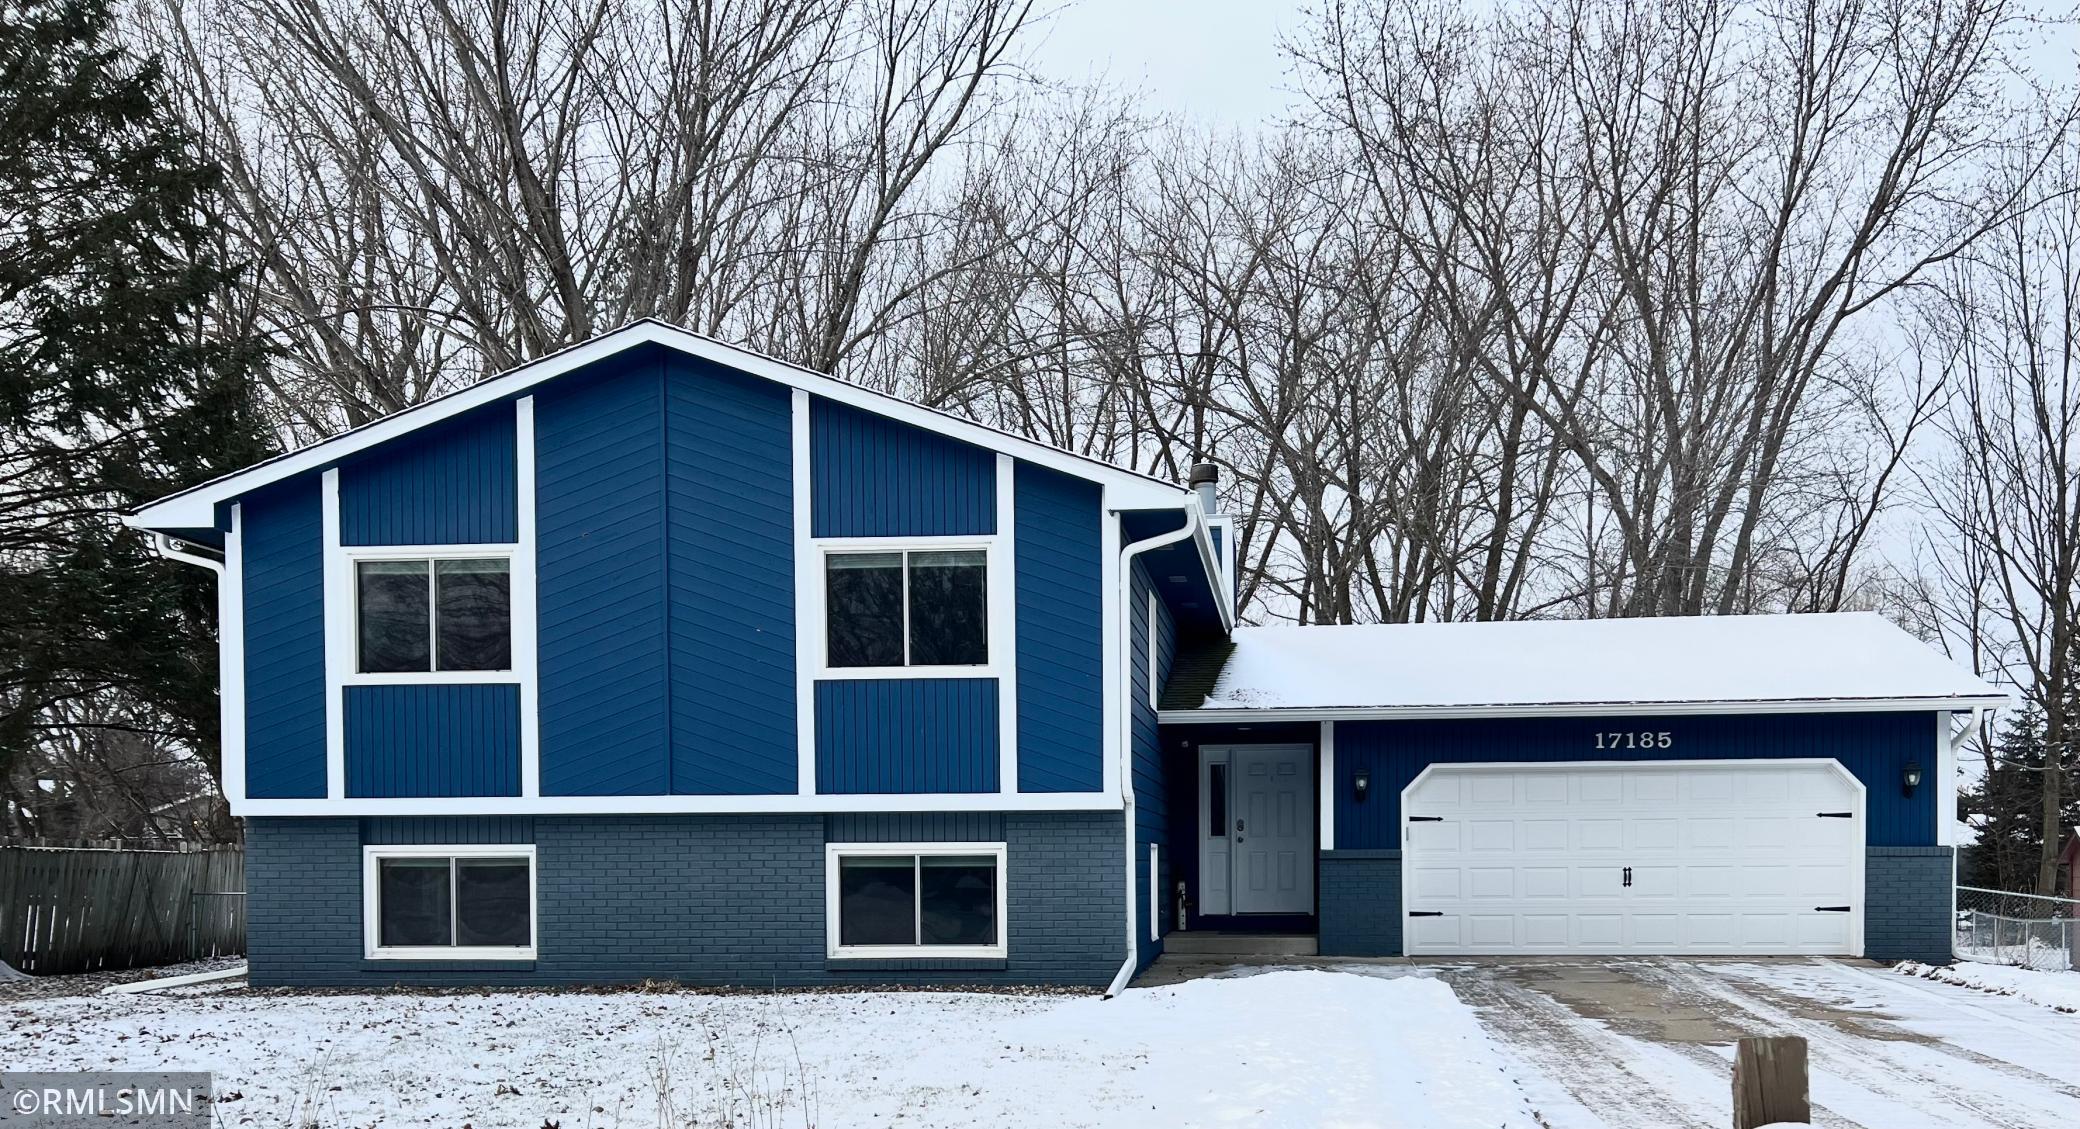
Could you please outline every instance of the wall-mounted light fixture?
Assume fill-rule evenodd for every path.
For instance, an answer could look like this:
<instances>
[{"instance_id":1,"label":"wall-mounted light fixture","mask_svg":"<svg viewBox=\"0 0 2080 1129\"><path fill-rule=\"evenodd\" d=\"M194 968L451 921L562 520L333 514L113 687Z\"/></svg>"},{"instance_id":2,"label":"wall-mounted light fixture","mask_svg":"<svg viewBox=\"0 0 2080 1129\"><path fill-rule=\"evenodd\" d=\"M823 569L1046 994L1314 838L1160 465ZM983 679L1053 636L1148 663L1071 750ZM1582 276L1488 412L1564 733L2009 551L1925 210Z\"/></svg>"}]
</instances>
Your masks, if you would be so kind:
<instances>
[{"instance_id":1,"label":"wall-mounted light fixture","mask_svg":"<svg viewBox=\"0 0 2080 1129\"><path fill-rule=\"evenodd\" d=\"M1354 773L1352 779L1353 799L1358 802L1363 802L1369 794L1370 780L1369 770L1360 768Z\"/></svg>"},{"instance_id":2,"label":"wall-mounted light fixture","mask_svg":"<svg viewBox=\"0 0 2080 1129\"><path fill-rule=\"evenodd\" d=\"M1905 767L1902 778L1903 786L1903 795L1911 796L1922 780L1922 768L1917 761L1910 761Z\"/></svg>"}]
</instances>

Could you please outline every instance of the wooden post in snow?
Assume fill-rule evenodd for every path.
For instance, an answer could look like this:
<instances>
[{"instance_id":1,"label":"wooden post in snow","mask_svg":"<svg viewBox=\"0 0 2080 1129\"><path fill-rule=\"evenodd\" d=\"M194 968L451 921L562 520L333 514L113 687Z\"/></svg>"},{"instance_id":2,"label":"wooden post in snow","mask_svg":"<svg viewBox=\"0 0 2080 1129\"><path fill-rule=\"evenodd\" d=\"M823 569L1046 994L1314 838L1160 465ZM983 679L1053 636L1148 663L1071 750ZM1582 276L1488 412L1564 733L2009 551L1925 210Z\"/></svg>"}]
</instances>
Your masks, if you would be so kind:
<instances>
[{"instance_id":1,"label":"wooden post in snow","mask_svg":"<svg viewBox=\"0 0 2080 1129\"><path fill-rule=\"evenodd\" d=\"M1803 1037L1747 1037L1738 1040L1733 1072L1733 1129L1753 1129L1777 1123L1807 1124L1811 1118L1808 1076L1808 1046Z\"/></svg>"}]
</instances>

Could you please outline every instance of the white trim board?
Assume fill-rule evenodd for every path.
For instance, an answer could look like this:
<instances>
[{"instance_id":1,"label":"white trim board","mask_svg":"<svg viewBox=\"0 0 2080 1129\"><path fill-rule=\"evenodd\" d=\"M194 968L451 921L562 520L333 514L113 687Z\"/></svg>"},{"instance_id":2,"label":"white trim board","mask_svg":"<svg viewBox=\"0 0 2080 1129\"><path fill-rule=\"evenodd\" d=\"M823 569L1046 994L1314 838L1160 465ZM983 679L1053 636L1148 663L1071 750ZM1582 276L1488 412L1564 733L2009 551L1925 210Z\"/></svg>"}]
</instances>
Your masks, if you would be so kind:
<instances>
[{"instance_id":1,"label":"white trim board","mask_svg":"<svg viewBox=\"0 0 2080 1129\"><path fill-rule=\"evenodd\" d=\"M525 391L559 375L645 344L659 345L867 411L889 417L1119 490L1112 502L1122 508L1181 508L1193 496L1183 487L875 391L651 319L644 319L507 371L469 387L404 410L279 457L145 505L121 519L131 527L160 530L215 527L215 506L272 482L333 465L355 453L467 411Z\"/></svg>"},{"instance_id":2,"label":"white trim board","mask_svg":"<svg viewBox=\"0 0 2080 1129\"><path fill-rule=\"evenodd\" d=\"M1518 704L1390 707L1226 708L1161 711L1158 722L1165 725L1209 725L1242 723L1491 718L1629 716L1687 716L1729 714L1807 714L1814 713L1951 711L1979 706L1991 708L2007 704L2006 698L1909 698L1905 699L1855 699Z\"/></svg>"},{"instance_id":3,"label":"white trim board","mask_svg":"<svg viewBox=\"0 0 2080 1129\"><path fill-rule=\"evenodd\" d=\"M246 723L244 602L243 597L244 571L242 505L234 503L230 510L230 527L225 539L224 565L218 580L218 626L220 689L220 783L228 804L235 805L244 800L246 792Z\"/></svg>"},{"instance_id":4,"label":"white trim board","mask_svg":"<svg viewBox=\"0 0 2080 1129\"><path fill-rule=\"evenodd\" d=\"M249 799L232 802L232 814L242 817L319 816L607 815L616 814L794 814L963 812L1063 812L1120 810L1124 801L1117 794L1103 791L1080 793L1022 793L802 794L736 795L472 797Z\"/></svg>"}]
</instances>

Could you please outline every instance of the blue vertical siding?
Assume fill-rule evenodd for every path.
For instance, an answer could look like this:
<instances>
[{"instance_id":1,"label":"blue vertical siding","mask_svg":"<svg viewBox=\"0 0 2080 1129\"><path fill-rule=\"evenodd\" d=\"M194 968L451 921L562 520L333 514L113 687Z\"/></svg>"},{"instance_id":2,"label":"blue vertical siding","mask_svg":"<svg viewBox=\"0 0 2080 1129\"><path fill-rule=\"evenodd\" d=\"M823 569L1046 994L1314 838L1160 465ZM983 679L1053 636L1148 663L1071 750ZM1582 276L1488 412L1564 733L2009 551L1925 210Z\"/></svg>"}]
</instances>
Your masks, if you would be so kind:
<instances>
[{"instance_id":1,"label":"blue vertical siding","mask_svg":"<svg viewBox=\"0 0 2080 1129\"><path fill-rule=\"evenodd\" d=\"M667 371L665 449L670 659L671 790L679 794L795 793L798 768L795 705L791 392L788 388L691 358L674 356Z\"/></svg>"},{"instance_id":2,"label":"blue vertical siding","mask_svg":"<svg viewBox=\"0 0 2080 1129\"><path fill-rule=\"evenodd\" d=\"M322 798L326 795L324 613L322 507L319 476L310 474L245 496L241 501L242 533L247 795L256 798Z\"/></svg>"},{"instance_id":3,"label":"blue vertical siding","mask_svg":"<svg viewBox=\"0 0 2080 1129\"><path fill-rule=\"evenodd\" d=\"M1020 461L1014 479L1019 790L1026 792L1092 792L1102 788L1103 753L1102 532L1102 491L1096 484Z\"/></svg>"},{"instance_id":4,"label":"blue vertical siding","mask_svg":"<svg viewBox=\"0 0 2080 1129\"><path fill-rule=\"evenodd\" d=\"M1136 559L1131 576L1129 703L1130 729L1129 755L1136 804L1135 909L1140 962L1144 967L1162 952L1161 941L1149 942L1150 886L1157 892L1157 933L1165 932L1171 923L1168 913L1171 899L1163 895L1173 888L1179 860L1174 855L1170 798L1178 791L1164 756L1156 711L1151 702L1151 688L1165 677L1164 655L1175 650L1175 625L1165 601L1155 600L1152 618L1150 596L1154 589L1145 562ZM1149 872L1149 846L1158 846L1157 873ZM1175 814L1180 823L1194 819L1188 809ZM1196 771L1186 768L1187 780Z\"/></svg>"},{"instance_id":5,"label":"blue vertical siding","mask_svg":"<svg viewBox=\"0 0 2080 1129\"><path fill-rule=\"evenodd\" d=\"M366 845L472 845L533 843L535 836L535 818L528 816L436 816L432 817L366 817L361 820L361 842Z\"/></svg>"},{"instance_id":6,"label":"blue vertical siding","mask_svg":"<svg viewBox=\"0 0 2080 1129\"><path fill-rule=\"evenodd\" d=\"M545 387L535 401L540 780L544 795L662 795L670 792L666 513L662 352L635 349Z\"/></svg>"},{"instance_id":7,"label":"blue vertical siding","mask_svg":"<svg viewBox=\"0 0 2080 1129\"><path fill-rule=\"evenodd\" d=\"M859 679L818 681L815 690L817 789L826 794L991 793L999 789L998 682L990 678L966 679Z\"/></svg>"},{"instance_id":8,"label":"blue vertical siding","mask_svg":"<svg viewBox=\"0 0 2080 1129\"><path fill-rule=\"evenodd\" d=\"M382 445L373 452L341 465L339 489L341 541L348 545L404 545L510 543L517 539L515 408L509 400L481 408Z\"/></svg>"},{"instance_id":9,"label":"blue vertical siding","mask_svg":"<svg viewBox=\"0 0 2080 1129\"><path fill-rule=\"evenodd\" d=\"M1866 826L1870 846L1909 846L1935 843L1935 787L1927 784L1904 796L1901 775L1910 760L1932 774L1939 715L1928 713L1829 714L1339 722L1336 727L1336 849L1399 849L1400 793L1428 763L1518 761L1835 758L1866 786ZM1674 742L1668 750L1597 750L1597 732L1670 731ZM1371 773L1370 794L1364 802L1354 801L1349 781L1361 767Z\"/></svg>"},{"instance_id":10,"label":"blue vertical siding","mask_svg":"<svg viewBox=\"0 0 2080 1129\"><path fill-rule=\"evenodd\" d=\"M518 686L502 684L459 684L455 685L357 685L344 687L343 742L346 795L350 798L512 796L520 795L519 703Z\"/></svg>"},{"instance_id":11,"label":"blue vertical siding","mask_svg":"<svg viewBox=\"0 0 2080 1129\"><path fill-rule=\"evenodd\" d=\"M812 472L812 532L819 537L988 535L995 532L995 455L989 450L821 398L812 398L811 422Z\"/></svg>"},{"instance_id":12,"label":"blue vertical siding","mask_svg":"<svg viewBox=\"0 0 2080 1129\"><path fill-rule=\"evenodd\" d=\"M825 816L825 837L827 842L842 843L915 842L961 842L984 843L1005 841L1006 822L1004 813L980 811L965 812L885 813L838 813Z\"/></svg>"}]
</instances>

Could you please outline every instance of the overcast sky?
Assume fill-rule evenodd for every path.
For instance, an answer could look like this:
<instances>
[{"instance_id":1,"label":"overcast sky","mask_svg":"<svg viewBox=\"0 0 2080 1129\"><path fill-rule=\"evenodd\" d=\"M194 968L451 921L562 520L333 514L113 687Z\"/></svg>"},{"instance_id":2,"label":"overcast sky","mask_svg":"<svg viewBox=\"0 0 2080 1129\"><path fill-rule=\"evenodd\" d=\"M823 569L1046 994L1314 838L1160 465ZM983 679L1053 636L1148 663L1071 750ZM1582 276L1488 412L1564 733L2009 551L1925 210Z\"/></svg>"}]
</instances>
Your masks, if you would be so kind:
<instances>
[{"instance_id":1,"label":"overcast sky","mask_svg":"<svg viewBox=\"0 0 2080 1129\"><path fill-rule=\"evenodd\" d=\"M1151 112L1185 117L1202 126L1251 128L1276 119L1289 104L1291 83L1278 44L1280 35L1297 29L1303 18L1297 0L1065 0L1048 19L1032 60L1034 68L1049 77L1075 81L1104 77L1113 85L1145 94Z\"/></svg>"}]
</instances>

